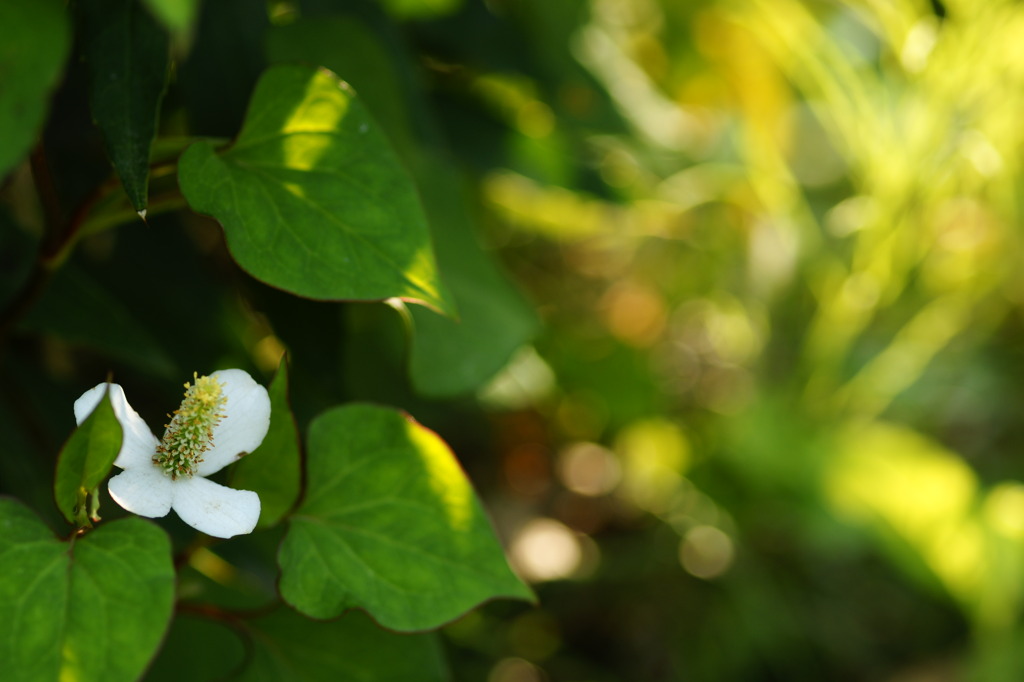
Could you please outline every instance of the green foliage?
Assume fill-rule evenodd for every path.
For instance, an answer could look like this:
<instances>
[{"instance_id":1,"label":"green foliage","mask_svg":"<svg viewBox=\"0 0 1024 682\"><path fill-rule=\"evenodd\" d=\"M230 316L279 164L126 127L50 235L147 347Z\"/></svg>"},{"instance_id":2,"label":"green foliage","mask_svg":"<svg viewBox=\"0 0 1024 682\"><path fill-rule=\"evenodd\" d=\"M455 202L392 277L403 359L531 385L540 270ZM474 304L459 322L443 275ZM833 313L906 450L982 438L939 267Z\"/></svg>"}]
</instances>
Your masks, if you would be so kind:
<instances>
[{"instance_id":1,"label":"green foliage","mask_svg":"<svg viewBox=\"0 0 1024 682\"><path fill-rule=\"evenodd\" d=\"M1024 518L1020 255L1024 5L1013 0L905 2L735 0L295 0L8 0L0 5L0 496L0 678L7 680L340 680L512 681L949 679L1017 682L1024 667ZM259 386L233 395L208 457L225 467L196 486L150 477L151 426L167 423L187 379L237 366L269 390L269 423ZM224 540L205 536L175 518L131 519L118 500L149 513L161 513L164 492L193 522L236 513L256 529ZM71 404L106 376L123 387L140 418L106 401L76 430ZM107 489L120 446L137 472Z\"/></svg>"},{"instance_id":2,"label":"green foliage","mask_svg":"<svg viewBox=\"0 0 1024 682\"><path fill-rule=\"evenodd\" d=\"M268 388L271 404L271 420L269 430L260 447L258 458L245 457L233 468L232 487L255 491L260 495L262 509L257 528L269 527L278 523L295 504L300 493L301 477L301 459L299 434L288 398L288 362L286 356L282 356L277 372Z\"/></svg>"},{"instance_id":3,"label":"green foliage","mask_svg":"<svg viewBox=\"0 0 1024 682\"><path fill-rule=\"evenodd\" d=\"M120 450L122 442L122 428L116 418L108 395L106 391L98 406L72 434L59 455L54 484L54 496L59 509L67 521L80 527L91 526L86 499L88 495L98 496L97 487L107 476Z\"/></svg>"},{"instance_id":4,"label":"green foliage","mask_svg":"<svg viewBox=\"0 0 1024 682\"><path fill-rule=\"evenodd\" d=\"M267 52L275 62L297 61L325 65L354 86L401 155L408 160L432 230L438 262L458 312L458 319L445 318L414 308L411 313L414 323L410 361L411 378L417 389L427 396L456 396L472 392L501 369L514 351L536 335L538 326L535 314L478 244L470 213L472 205L464 189L465 181L446 159L425 151L437 135L428 105L405 63L410 58L360 21L334 16L323 18L304 18L290 25L273 28Z\"/></svg>"},{"instance_id":5,"label":"green foliage","mask_svg":"<svg viewBox=\"0 0 1024 682\"><path fill-rule=\"evenodd\" d=\"M395 410L359 404L337 408L318 417L310 426L307 498L293 516L279 555L282 597L301 612L316 618L331 618L352 607L364 608L382 626L404 632L436 628L493 596L530 598L530 593L510 572L476 496L447 446L434 434Z\"/></svg>"},{"instance_id":6,"label":"green foliage","mask_svg":"<svg viewBox=\"0 0 1024 682\"><path fill-rule=\"evenodd\" d=\"M451 13L462 4L462 0L382 0L382 4L395 16L401 18L420 18Z\"/></svg>"},{"instance_id":7,"label":"green foliage","mask_svg":"<svg viewBox=\"0 0 1024 682\"><path fill-rule=\"evenodd\" d=\"M176 615L168 632L163 646L144 678L148 682L177 682L183 678L194 680L208 680L229 679L245 666L246 654L242 637L237 631L216 620L184 612ZM182 656L180 652L188 650L188 656Z\"/></svg>"},{"instance_id":8,"label":"green foliage","mask_svg":"<svg viewBox=\"0 0 1024 682\"><path fill-rule=\"evenodd\" d=\"M61 542L29 509L12 500L0 498L0 570L5 579L0 583L0 648L6 664L5 677L13 682L44 682L71 679L125 681L136 680L159 645L172 613L175 575L171 563L170 544L165 534L153 525L139 519L127 519L107 524L83 537Z\"/></svg>"},{"instance_id":9,"label":"green foliage","mask_svg":"<svg viewBox=\"0 0 1024 682\"><path fill-rule=\"evenodd\" d=\"M416 123L414 119L408 79L400 71L401 63L383 39L361 21L347 16L330 15L325 17L303 17L291 24L272 27L268 34L267 55L273 63L300 63L320 65L331 70L355 89L400 156L416 154L418 150L415 139Z\"/></svg>"},{"instance_id":10,"label":"green foliage","mask_svg":"<svg viewBox=\"0 0 1024 682\"><path fill-rule=\"evenodd\" d=\"M199 0L143 0L149 11L166 26L168 30L176 34L185 35L191 30L196 16Z\"/></svg>"},{"instance_id":11,"label":"green foliage","mask_svg":"<svg viewBox=\"0 0 1024 682\"><path fill-rule=\"evenodd\" d=\"M414 325L410 363L412 383L426 396L455 396L471 392L504 367L512 353L536 336L539 325L534 312L480 247L473 233L460 177L443 163L427 161L421 165L420 186L431 223L438 226L435 233L438 258L459 313L459 320L448 319L416 309L411 312Z\"/></svg>"},{"instance_id":12,"label":"green foliage","mask_svg":"<svg viewBox=\"0 0 1024 682\"><path fill-rule=\"evenodd\" d=\"M351 399L337 382L319 396L314 388L332 354L302 338L294 377L281 342L302 324L285 322L299 297L331 302L401 300L424 305L411 383L427 394L472 393L492 377L535 329L533 316L478 247L453 167L427 148L440 143L406 112L406 104L429 105L399 74L411 55L385 45L350 16L323 23L354 38L332 54L332 35L318 28L273 31L275 62L311 53L306 65L281 63L264 70L249 93L244 76L260 69L267 18L237 3L208 8L197 18L197 2L106 0L72 6L82 62L65 72L60 96L72 105L50 110L31 175L14 173L0 232L9 268L0 282L0 361L8 392L24 381L32 398L12 401L24 415L39 409L47 428L65 429L73 397L95 381L88 357L115 370L122 385L174 377L182 368L224 363L279 368L269 387L271 424L254 457L243 457L226 474L234 487L260 496L259 532L285 523L278 591L272 585L274 541L260 533L233 539L223 556L140 519L118 519L118 498L97 514L104 486L122 444L143 472L153 441L129 407L120 419L106 396L60 451L51 488L59 514L77 528L68 541L57 540L29 508L14 500L0 499L1 649L12 680L133 680L148 668L152 680L232 676L241 679L447 680L447 668L437 636L391 634L358 613L329 623L312 620L358 606L382 624L404 631L433 629L496 597L531 599L530 590L512 574L481 503L452 453L438 436L394 410L355 404L330 409L312 423L307 445L299 435L311 397L318 410ZM9 87L0 92L0 136L7 151L0 172L15 168L44 124L47 103L71 43L67 12L50 3L8 3L0 13L6 38L0 56ZM7 416L0 422L12 450L38 447L39 457L4 456L1 489L47 507L35 488L47 477L46 436L33 416L25 420L39 437L27 439ZM247 112L232 142L188 137L188 127L220 127L243 109ZM434 236L469 316L465 322L435 322L458 313L433 253ZM334 65L354 75L383 113L385 133L350 86L326 69ZM211 216L222 225L224 239L203 247L186 208ZM84 371L67 389L45 390L63 356ZM47 360L21 358L21 336L45 339ZM196 513L232 513L238 497L222 496L209 508L183 500ZM293 413L290 392L295 378L303 385L303 413ZM166 397L134 389L147 413ZM256 617L233 609L270 604L277 609ZM94 154L90 122L102 140L107 161ZM166 215L179 211L187 230L169 230ZM501 343L478 343L501 320ZM306 570L309 557L326 557L325 570ZM299 605L304 615L282 608L283 599ZM229 24L239 30L231 40L220 40ZM241 269L219 254L222 243ZM176 602L187 615L171 619ZM149 226L134 218L145 210Z\"/></svg>"},{"instance_id":13,"label":"green foliage","mask_svg":"<svg viewBox=\"0 0 1024 682\"><path fill-rule=\"evenodd\" d=\"M84 57L90 73L90 101L93 118L104 137L108 154L135 211L146 210L151 142L154 138L160 103L167 82L169 40L166 32L137 0L100 0L78 4L84 26Z\"/></svg>"},{"instance_id":14,"label":"green foliage","mask_svg":"<svg viewBox=\"0 0 1024 682\"><path fill-rule=\"evenodd\" d=\"M381 629L360 613L351 613L338 620L322 623L308 620L288 609L282 608L269 615L246 621L245 628L253 647L253 661L241 679L247 682L300 682L306 680L350 680L354 682L401 682L413 679L424 682L446 682L449 678L436 635L427 634L401 636Z\"/></svg>"},{"instance_id":15,"label":"green foliage","mask_svg":"<svg viewBox=\"0 0 1024 682\"><path fill-rule=\"evenodd\" d=\"M0 78L5 83L0 97L0 139L4 140L0 153L0 174L4 175L27 154L44 120L48 109L48 99L60 76L70 48L70 23L60 2L56 0L13 0L0 6Z\"/></svg>"},{"instance_id":16,"label":"green foliage","mask_svg":"<svg viewBox=\"0 0 1024 682\"><path fill-rule=\"evenodd\" d=\"M276 66L266 71L256 89L242 132L228 150L218 153L209 142L196 143L180 158L179 173L182 191L193 210L216 217L225 228L228 245L240 265L256 278L296 294L318 299L377 300L396 297L418 302L449 313L453 310L438 280L426 223L413 185L354 91L328 72L299 66Z\"/></svg>"}]
</instances>

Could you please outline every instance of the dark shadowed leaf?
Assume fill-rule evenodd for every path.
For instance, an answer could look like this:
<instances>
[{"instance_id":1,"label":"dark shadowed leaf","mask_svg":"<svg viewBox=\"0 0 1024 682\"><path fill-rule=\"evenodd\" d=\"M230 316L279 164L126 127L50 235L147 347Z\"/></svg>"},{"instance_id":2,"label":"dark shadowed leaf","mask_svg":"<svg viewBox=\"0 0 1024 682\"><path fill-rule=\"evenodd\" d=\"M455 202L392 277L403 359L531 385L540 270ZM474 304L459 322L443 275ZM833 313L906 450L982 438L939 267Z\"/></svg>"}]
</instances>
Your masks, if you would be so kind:
<instances>
[{"instance_id":1,"label":"dark shadowed leaf","mask_svg":"<svg viewBox=\"0 0 1024 682\"><path fill-rule=\"evenodd\" d=\"M271 615L247 621L246 625L251 636L253 655L252 661L240 678L246 682L374 682L444 682L449 679L441 649L435 636L427 634L402 635L384 631L362 613L351 613L338 620L327 622L312 621L286 608L281 608Z\"/></svg>"},{"instance_id":2,"label":"dark shadowed leaf","mask_svg":"<svg viewBox=\"0 0 1024 682\"><path fill-rule=\"evenodd\" d=\"M150 147L154 137L160 104L167 80L169 41L166 31L137 0L91 0L76 4L84 27L83 50L90 77L90 102L93 118L102 133L108 155L135 210L143 211L147 204Z\"/></svg>"},{"instance_id":3,"label":"dark shadowed leaf","mask_svg":"<svg viewBox=\"0 0 1024 682\"><path fill-rule=\"evenodd\" d=\"M174 618L162 647L144 678L145 682L180 682L185 679L194 682L206 682L215 680L234 679L231 674L240 668L246 656L242 640L238 633L221 622L185 613L178 612ZM189 655L182 655L186 650Z\"/></svg>"},{"instance_id":4,"label":"dark shadowed leaf","mask_svg":"<svg viewBox=\"0 0 1024 682\"><path fill-rule=\"evenodd\" d=\"M264 43L269 24L267 4L245 0L218 0L214 2L203 2L199 10L193 42L183 63L179 64L176 83L186 108L190 132L195 135L229 138L235 136L241 128L246 109L256 84L266 65L264 57Z\"/></svg>"},{"instance_id":5,"label":"dark shadowed leaf","mask_svg":"<svg viewBox=\"0 0 1024 682\"><path fill-rule=\"evenodd\" d=\"M38 333L52 334L66 342L89 349L162 378L176 376L176 367L167 352L140 319L120 300L95 281L92 276L72 265L66 265L58 271L40 298L19 325L22 330Z\"/></svg>"},{"instance_id":6,"label":"dark shadowed leaf","mask_svg":"<svg viewBox=\"0 0 1024 682\"><path fill-rule=\"evenodd\" d=\"M431 223L436 226L436 248L439 262L460 313L458 321L442 317L424 310L412 309L414 323L410 367L413 384L419 393L430 396L455 396L477 390L500 370L517 350L535 336L539 329L539 322L531 307L478 244L469 216L467 199L461 188L461 180L449 165L440 161L431 160L422 164L422 172L418 173L421 190Z\"/></svg>"},{"instance_id":7,"label":"dark shadowed leaf","mask_svg":"<svg viewBox=\"0 0 1024 682\"><path fill-rule=\"evenodd\" d=\"M70 46L70 33L64 4L58 0L4 0L0 6L0 125L0 177L4 176L30 149L47 113L49 95L61 75Z\"/></svg>"}]
</instances>

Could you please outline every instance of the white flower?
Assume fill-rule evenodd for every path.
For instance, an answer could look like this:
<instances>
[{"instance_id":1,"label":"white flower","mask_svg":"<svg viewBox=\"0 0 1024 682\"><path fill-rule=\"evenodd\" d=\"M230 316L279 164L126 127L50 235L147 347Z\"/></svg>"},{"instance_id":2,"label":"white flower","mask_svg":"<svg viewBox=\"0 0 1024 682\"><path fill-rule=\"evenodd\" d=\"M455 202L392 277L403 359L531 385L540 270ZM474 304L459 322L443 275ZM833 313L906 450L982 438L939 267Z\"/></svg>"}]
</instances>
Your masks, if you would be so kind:
<instances>
[{"instance_id":1,"label":"white flower","mask_svg":"<svg viewBox=\"0 0 1024 682\"><path fill-rule=\"evenodd\" d=\"M111 383L109 392L115 414L123 430L123 442L114 465L124 470L108 482L108 491L115 502L128 511L149 518L165 516L172 508L185 523L209 535L224 538L251 532L259 519L261 501L255 492L228 488L205 478L254 450L260 445L269 428L270 404L268 392L241 369L216 371L208 377L197 377L194 384L185 383L185 397L168 424L162 440L158 440L128 403L120 385ZM99 384L82 395L74 404L75 419L80 425L100 402L107 384Z\"/></svg>"}]
</instances>

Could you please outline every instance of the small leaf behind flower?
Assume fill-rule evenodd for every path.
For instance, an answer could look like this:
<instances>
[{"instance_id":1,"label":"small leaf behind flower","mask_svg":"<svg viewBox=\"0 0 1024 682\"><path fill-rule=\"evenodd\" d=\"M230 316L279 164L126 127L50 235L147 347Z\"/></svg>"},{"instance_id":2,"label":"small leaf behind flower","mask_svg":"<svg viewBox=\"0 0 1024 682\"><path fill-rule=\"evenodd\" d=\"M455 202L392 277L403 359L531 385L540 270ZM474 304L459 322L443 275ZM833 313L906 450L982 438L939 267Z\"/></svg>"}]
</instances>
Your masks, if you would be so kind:
<instances>
[{"instance_id":1,"label":"small leaf behind flower","mask_svg":"<svg viewBox=\"0 0 1024 682\"><path fill-rule=\"evenodd\" d=\"M94 491L108 474L120 450L123 436L122 428L115 415L109 396L109 387L91 415L76 428L62 450L58 459L54 487L55 502L67 521L80 527L90 525L88 511L85 505L85 495Z\"/></svg>"}]
</instances>

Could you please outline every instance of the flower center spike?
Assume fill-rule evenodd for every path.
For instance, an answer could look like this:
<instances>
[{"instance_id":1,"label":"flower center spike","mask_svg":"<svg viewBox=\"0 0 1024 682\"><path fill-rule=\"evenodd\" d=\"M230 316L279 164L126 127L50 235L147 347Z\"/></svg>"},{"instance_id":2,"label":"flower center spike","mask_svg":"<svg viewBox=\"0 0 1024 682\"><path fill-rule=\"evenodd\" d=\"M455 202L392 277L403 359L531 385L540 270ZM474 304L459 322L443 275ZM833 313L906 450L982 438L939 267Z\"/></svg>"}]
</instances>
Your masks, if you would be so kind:
<instances>
[{"instance_id":1,"label":"flower center spike","mask_svg":"<svg viewBox=\"0 0 1024 682\"><path fill-rule=\"evenodd\" d=\"M183 476L190 477L195 474L199 463L203 461L202 454L213 445L213 429L225 416L223 409L228 399L223 393L223 386L214 378L205 376L199 377L194 373L194 384L185 383L185 395L180 407L171 415L171 422L165 426L165 432L153 458L154 463L163 469L165 473L173 479Z\"/></svg>"}]
</instances>

